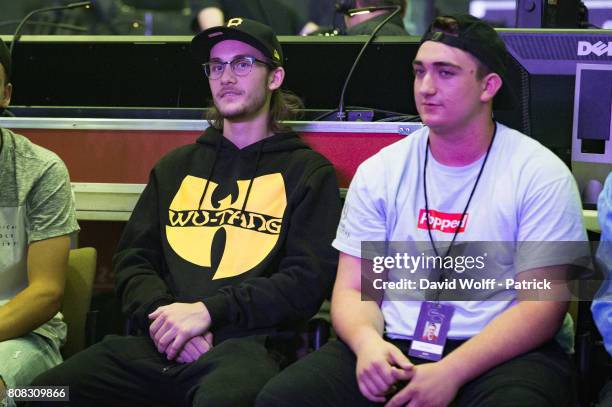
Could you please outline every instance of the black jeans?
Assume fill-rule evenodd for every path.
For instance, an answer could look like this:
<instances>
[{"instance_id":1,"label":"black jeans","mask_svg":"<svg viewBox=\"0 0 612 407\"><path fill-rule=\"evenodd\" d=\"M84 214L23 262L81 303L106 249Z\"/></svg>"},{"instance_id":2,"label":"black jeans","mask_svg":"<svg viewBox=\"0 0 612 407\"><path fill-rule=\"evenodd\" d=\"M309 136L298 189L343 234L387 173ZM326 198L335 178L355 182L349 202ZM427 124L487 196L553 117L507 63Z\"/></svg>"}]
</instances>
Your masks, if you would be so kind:
<instances>
[{"instance_id":1,"label":"black jeans","mask_svg":"<svg viewBox=\"0 0 612 407\"><path fill-rule=\"evenodd\" d=\"M282 356L267 345L265 336L253 336L226 340L215 346L196 361L189 364L179 364L166 360L165 355L158 352L150 338L142 336L108 336L101 342L73 356L60 365L37 377L32 385L41 386L69 386L70 406L212 406L217 407L252 406L259 391L269 379L278 373L284 361ZM57 401L48 405L58 406ZM30 403L37 406L43 403Z\"/></svg>"},{"instance_id":2,"label":"black jeans","mask_svg":"<svg viewBox=\"0 0 612 407\"><path fill-rule=\"evenodd\" d=\"M457 394L452 406L469 407L497 407L574 406L573 375L570 360L557 343L552 341L542 346L495 367L474 380L465 384ZM361 395L356 378L356 358L348 346L339 341L332 341L317 351L300 360L269 381L257 398L256 407L334 407L338 406L367 407L381 405L370 401ZM409 341L391 341L406 354L409 347ZM458 347L462 342L452 342L444 349L446 354ZM414 364L429 363L425 360L410 357Z\"/></svg>"}]
</instances>

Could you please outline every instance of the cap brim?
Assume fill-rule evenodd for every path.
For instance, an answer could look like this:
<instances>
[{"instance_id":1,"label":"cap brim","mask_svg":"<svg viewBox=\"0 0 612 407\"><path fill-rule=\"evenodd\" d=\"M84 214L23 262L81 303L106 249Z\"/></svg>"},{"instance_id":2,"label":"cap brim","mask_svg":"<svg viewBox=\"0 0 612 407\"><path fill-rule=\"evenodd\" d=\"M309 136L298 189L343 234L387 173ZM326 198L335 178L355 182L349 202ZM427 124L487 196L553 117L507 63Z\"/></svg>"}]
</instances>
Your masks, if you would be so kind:
<instances>
[{"instance_id":1,"label":"cap brim","mask_svg":"<svg viewBox=\"0 0 612 407\"><path fill-rule=\"evenodd\" d=\"M219 26L215 27L212 27L201 32L195 36L191 43L191 52L194 59L200 64L208 62L210 58L210 52L213 46L222 41L227 40L237 40L248 44L259 50L268 58L272 60L272 56L269 50L260 42L249 34L231 27Z\"/></svg>"}]
</instances>

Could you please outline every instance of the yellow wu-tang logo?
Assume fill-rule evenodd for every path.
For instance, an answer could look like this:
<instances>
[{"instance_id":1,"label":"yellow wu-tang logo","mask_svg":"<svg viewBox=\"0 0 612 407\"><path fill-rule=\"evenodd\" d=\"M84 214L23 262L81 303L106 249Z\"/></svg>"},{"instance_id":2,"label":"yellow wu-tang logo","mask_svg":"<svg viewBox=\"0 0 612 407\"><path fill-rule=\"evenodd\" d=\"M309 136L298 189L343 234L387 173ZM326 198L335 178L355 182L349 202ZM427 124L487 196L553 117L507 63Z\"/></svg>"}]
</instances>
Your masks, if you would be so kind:
<instances>
[{"instance_id":1,"label":"yellow wu-tang logo","mask_svg":"<svg viewBox=\"0 0 612 407\"><path fill-rule=\"evenodd\" d=\"M233 203L230 195L220 200L218 208L212 206L212 197L219 184L210 181L205 195L202 200L206 179L190 176L185 177L169 207L169 223L166 227L166 234L168 242L174 251L185 260L202 267L211 267L211 250L214 236L219 229L225 229L226 235L225 247L213 279L232 277L246 272L259 264L272 250L276 244L282 227L282 217L287 205L285 186L281 174L277 173L254 178L244 212L240 211L246 198L249 180L237 180L238 197Z\"/></svg>"},{"instance_id":2,"label":"yellow wu-tang logo","mask_svg":"<svg viewBox=\"0 0 612 407\"><path fill-rule=\"evenodd\" d=\"M227 24L227 27L239 26L240 25L243 23L243 19L241 18L233 18L229 20Z\"/></svg>"}]
</instances>

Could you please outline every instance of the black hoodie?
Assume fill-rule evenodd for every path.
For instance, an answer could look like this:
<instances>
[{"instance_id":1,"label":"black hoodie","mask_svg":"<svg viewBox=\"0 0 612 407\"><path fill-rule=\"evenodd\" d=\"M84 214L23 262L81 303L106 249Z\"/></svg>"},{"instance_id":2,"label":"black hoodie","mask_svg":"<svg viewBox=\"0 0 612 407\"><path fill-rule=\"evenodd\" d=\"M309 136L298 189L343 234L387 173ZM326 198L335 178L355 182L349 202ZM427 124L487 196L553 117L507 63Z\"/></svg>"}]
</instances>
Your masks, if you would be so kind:
<instances>
[{"instance_id":1,"label":"black hoodie","mask_svg":"<svg viewBox=\"0 0 612 407\"><path fill-rule=\"evenodd\" d=\"M312 150L293 133L277 134L239 150L217 130L211 127L194 144L175 149L157 163L125 229L113 261L117 290L122 300L124 311L146 334L149 322L147 316L159 306L176 302L202 301L210 312L215 343L230 337L264 333L274 335L292 330L315 314L330 291L336 272L338 253L331 246L340 212L338 187L333 167L324 157Z\"/></svg>"}]
</instances>

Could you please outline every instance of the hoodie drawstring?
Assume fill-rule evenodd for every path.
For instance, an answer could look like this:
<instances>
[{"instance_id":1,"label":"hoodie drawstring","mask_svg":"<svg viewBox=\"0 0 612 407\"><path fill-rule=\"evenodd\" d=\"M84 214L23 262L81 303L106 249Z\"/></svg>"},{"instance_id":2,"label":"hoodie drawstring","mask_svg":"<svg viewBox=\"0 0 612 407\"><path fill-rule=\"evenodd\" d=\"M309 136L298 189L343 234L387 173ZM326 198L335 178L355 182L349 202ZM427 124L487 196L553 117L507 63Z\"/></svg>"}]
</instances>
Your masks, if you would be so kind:
<instances>
[{"instance_id":1,"label":"hoodie drawstring","mask_svg":"<svg viewBox=\"0 0 612 407\"><path fill-rule=\"evenodd\" d=\"M244 214L248 200L249 198L252 185L257 172L258 166L261 156L265 139L261 141L261 142L257 153L254 170L252 176L250 177L249 184L247 189L246 196L241 209L241 213Z\"/></svg>"},{"instance_id":2,"label":"hoodie drawstring","mask_svg":"<svg viewBox=\"0 0 612 407\"><path fill-rule=\"evenodd\" d=\"M210 171L206 179L205 186L202 194L200 200L199 204L198 209L201 209L204 201L209 184L213 175L219 154L222 142L222 138L218 138L213 161Z\"/></svg>"},{"instance_id":3,"label":"hoodie drawstring","mask_svg":"<svg viewBox=\"0 0 612 407\"><path fill-rule=\"evenodd\" d=\"M244 213L250 194L253 182L257 172L265 140L262 140L260 144L258 149L253 172L251 177L250 177L245 199L241 209L241 213ZM202 208L203 203L216 165L218 158L222 142L222 138L219 138L216 146L215 155L210 171L206 180L204 189L200 199L198 209Z\"/></svg>"}]
</instances>

